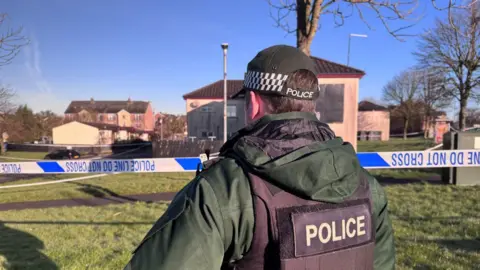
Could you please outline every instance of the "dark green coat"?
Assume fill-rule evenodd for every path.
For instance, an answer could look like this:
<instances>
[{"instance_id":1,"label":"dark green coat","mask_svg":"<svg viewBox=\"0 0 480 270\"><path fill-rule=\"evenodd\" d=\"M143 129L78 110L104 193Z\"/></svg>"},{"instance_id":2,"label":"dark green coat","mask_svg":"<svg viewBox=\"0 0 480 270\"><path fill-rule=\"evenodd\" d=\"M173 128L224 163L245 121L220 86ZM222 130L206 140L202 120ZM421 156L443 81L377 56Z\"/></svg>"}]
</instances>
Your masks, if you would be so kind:
<instances>
[{"instance_id":1,"label":"dark green coat","mask_svg":"<svg viewBox=\"0 0 480 270\"><path fill-rule=\"evenodd\" d=\"M371 177L360 165L353 147L339 138L324 140L324 132L328 127L317 120L315 114L305 113L285 113L287 114L268 115L242 130L224 145L222 151L230 150L248 164L253 171L265 176L275 184L291 192L314 200L330 202L339 202L353 193L359 182L359 173L364 172L368 174L374 207L374 215L376 230L375 269L387 270L395 268L395 254L393 230L387 209L387 200L385 192L375 178ZM139 246L125 269L140 270L188 269L203 270L220 269L222 262L238 260L249 250L254 230L255 221L249 182L236 161L225 157L200 174L178 193L163 216L156 223ZM288 153L272 158L271 152L278 148L287 149Z\"/></svg>"}]
</instances>

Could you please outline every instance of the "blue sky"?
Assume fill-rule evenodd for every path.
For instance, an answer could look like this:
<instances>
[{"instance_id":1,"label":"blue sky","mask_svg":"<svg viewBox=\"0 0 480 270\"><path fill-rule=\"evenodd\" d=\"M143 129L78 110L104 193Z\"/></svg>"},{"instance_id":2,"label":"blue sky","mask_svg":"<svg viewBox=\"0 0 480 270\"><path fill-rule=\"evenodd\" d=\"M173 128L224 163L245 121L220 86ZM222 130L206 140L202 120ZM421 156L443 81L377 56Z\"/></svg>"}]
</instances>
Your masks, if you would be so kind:
<instances>
[{"instance_id":1,"label":"blue sky","mask_svg":"<svg viewBox=\"0 0 480 270\"><path fill-rule=\"evenodd\" d=\"M25 33L31 40L31 44L21 52L11 65L3 67L0 71L0 81L16 89L19 102L26 103L36 110L50 109L61 114L71 100L106 99L125 100L129 97L135 100L150 100L156 111L174 113L185 113L185 104L181 95L223 78L223 58L220 44L227 41L230 45L228 55L228 79L242 79L247 63L261 49L276 44L295 45L295 36L275 27L274 22L269 16L270 7L265 0L210 1L114 0L45 0L41 1L25 0L3 0L1 12L9 13L9 25L24 27ZM414 37L407 37L405 42L401 42L390 36L373 14L369 13L367 18L375 29L371 30L357 17L349 18L343 27L336 28L330 16L321 19L322 26L312 45L312 55L345 64L347 60L348 38L349 33L367 34L369 38L352 38L350 64L368 73L360 82L360 99L368 97L380 98L382 86L398 72L414 64L415 60L411 53L416 45ZM426 17L407 33L418 33L431 26L435 16L443 15L432 8L430 1L422 1L419 11L424 11Z\"/></svg>"}]
</instances>

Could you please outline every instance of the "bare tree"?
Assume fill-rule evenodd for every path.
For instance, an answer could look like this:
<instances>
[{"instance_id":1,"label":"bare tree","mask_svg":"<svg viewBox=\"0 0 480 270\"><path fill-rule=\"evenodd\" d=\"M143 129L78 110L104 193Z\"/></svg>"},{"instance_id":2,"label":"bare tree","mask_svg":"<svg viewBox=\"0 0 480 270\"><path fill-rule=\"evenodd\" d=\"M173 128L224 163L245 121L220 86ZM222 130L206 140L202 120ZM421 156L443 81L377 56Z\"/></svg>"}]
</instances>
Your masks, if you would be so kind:
<instances>
[{"instance_id":1,"label":"bare tree","mask_svg":"<svg viewBox=\"0 0 480 270\"><path fill-rule=\"evenodd\" d=\"M27 45L28 41L25 37L21 35L23 29L21 27L14 30L15 29L8 28L4 33L3 29L8 16L4 13L0 13L0 67L9 64L15 57L23 46ZM15 95L15 91L7 86L0 86L0 111L4 116L11 113L16 108L13 104L13 98ZM5 122L5 117L1 120Z\"/></svg>"},{"instance_id":2,"label":"bare tree","mask_svg":"<svg viewBox=\"0 0 480 270\"><path fill-rule=\"evenodd\" d=\"M479 22L478 4L474 4L469 10L462 10L454 12L451 22L441 20L437 18L435 28L421 36L417 51L413 53L417 57L420 67L429 68L443 73L446 77L446 90L450 97L456 99L460 103L459 120L459 127L462 131L465 127L465 115L468 102L471 97L478 98L478 91L476 91L480 85L480 57L478 51L480 44L480 27Z\"/></svg>"},{"instance_id":3,"label":"bare tree","mask_svg":"<svg viewBox=\"0 0 480 270\"><path fill-rule=\"evenodd\" d=\"M107 144L110 140L110 136L108 136L107 132L103 130L101 130L99 131L98 140L98 144L102 145Z\"/></svg>"},{"instance_id":4,"label":"bare tree","mask_svg":"<svg viewBox=\"0 0 480 270\"><path fill-rule=\"evenodd\" d=\"M161 118L159 118L155 124L155 132L158 136L156 137L168 139L174 138L176 134L180 134L184 132L184 130L186 123L186 115L181 115L163 114Z\"/></svg>"},{"instance_id":5,"label":"bare tree","mask_svg":"<svg viewBox=\"0 0 480 270\"><path fill-rule=\"evenodd\" d=\"M385 102L381 99L376 98L376 97L369 96L364 98L363 97L362 101L367 101L380 106L386 106Z\"/></svg>"},{"instance_id":6,"label":"bare tree","mask_svg":"<svg viewBox=\"0 0 480 270\"><path fill-rule=\"evenodd\" d=\"M468 108L470 109L466 109L466 122L467 126L471 127L475 125L480 125L480 109L478 108Z\"/></svg>"},{"instance_id":7,"label":"bare tree","mask_svg":"<svg viewBox=\"0 0 480 270\"><path fill-rule=\"evenodd\" d=\"M383 89L383 100L393 107L391 113L399 115L403 120L403 138L407 139L408 128L410 123L410 121L415 114L418 108L417 103L418 105L417 99L422 81L421 73L413 70L406 70L395 76L392 80L387 83Z\"/></svg>"},{"instance_id":8,"label":"bare tree","mask_svg":"<svg viewBox=\"0 0 480 270\"><path fill-rule=\"evenodd\" d=\"M52 129L62 124L63 118L61 117L49 110L45 111L41 111L35 114L36 120L39 125L41 134L41 136L52 136Z\"/></svg>"},{"instance_id":9,"label":"bare tree","mask_svg":"<svg viewBox=\"0 0 480 270\"><path fill-rule=\"evenodd\" d=\"M296 33L297 39L297 47L301 49L305 54L310 55L310 47L318 29L321 25L320 19L325 15L332 15L336 26L342 26L347 18L351 17L353 14L357 14L370 30L375 30L366 19L366 13L371 12L379 19L384 27L392 36L401 41L403 36L413 35L401 32L415 25L422 16L414 14L420 2L424 3L424 0L319 0L267 0L271 8L270 14L275 22L277 27L281 28L288 33ZM451 10L465 8L466 6L456 4L453 0L449 0L448 5L442 7L438 5L436 0L430 0L434 7L438 10L448 10L449 15ZM296 26L292 28L289 24L288 19L291 13L296 13ZM403 24L395 28L390 25L398 21ZM272 9L277 11L275 15L272 13Z\"/></svg>"},{"instance_id":10,"label":"bare tree","mask_svg":"<svg viewBox=\"0 0 480 270\"><path fill-rule=\"evenodd\" d=\"M445 75L441 72L434 70L424 70L420 71L422 79L418 96L419 102L423 108L422 109L423 119L425 126L425 130L424 137L427 138L429 137L430 127L434 122L435 113L439 110L445 108L451 104L451 99L446 88Z\"/></svg>"},{"instance_id":11,"label":"bare tree","mask_svg":"<svg viewBox=\"0 0 480 270\"><path fill-rule=\"evenodd\" d=\"M0 30L3 34L0 34L0 66L8 65L15 57L19 52L21 48L29 43L28 39L22 35L23 27L19 27L15 29L11 28L7 28L6 30L1 30L4 26L8 17L7 13L0 13Z\"/></svg>"},{"instance_id":12,"label":"bare tree","mask_svg":"<svg viewBox=\"0 0 480 270\"><path fill-rule=\"evenodd\" d=\"M0 113L7 114L12 113L12 110L16 109L13 103L13 99L15 95L15 91L13 89L6 87L0 87Z\"/></svg>"}]
</instances>

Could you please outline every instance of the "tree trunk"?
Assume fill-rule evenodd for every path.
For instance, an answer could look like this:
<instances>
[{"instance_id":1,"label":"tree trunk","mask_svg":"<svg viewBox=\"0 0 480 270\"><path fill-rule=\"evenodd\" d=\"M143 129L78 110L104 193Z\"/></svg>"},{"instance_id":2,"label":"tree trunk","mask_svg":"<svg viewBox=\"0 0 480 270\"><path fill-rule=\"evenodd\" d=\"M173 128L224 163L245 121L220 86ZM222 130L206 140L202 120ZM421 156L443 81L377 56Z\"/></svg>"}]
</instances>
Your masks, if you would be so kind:
<instances>
[{"instance_id":1,"label":"tree trunk","mask_svg":"<svg viewBox=\"0 0 480 270\"><path fill-rule=\"evenodd\" d=\"M424 139L427 139L428 138L429 128L429 121L428 117L425 117L424 122Z\"/></svg>"},{"instance_id":2,"label":"tree trunk","mask_svg":"<svg viewBox=\"0 0 480 270\"><path fill-rule=\"evenodd\" d=\"M310 48L318 27L319 21L321 15L322 9L323 0L296 0L297 26L296 35L297 33L297 47L303 52L309 56L311 55Z\"/></svg>"},{"instance_id":3,"label":"tree trunk","mask_svg":"<svg viewBox=\"0 0 480 270\"><path fill-rule=\"evenodd\" d=\"M310 51L311 41L304 35L300 29L297 29L297 48L298 48L303 52L309 56L310 56L311 52Z\"/></svg>"},{"instance_id":4,"label":"tree trunk","mask_svg":"<svg viewBox=\"0 0 480 270\"><path fill-rule=\"evenodd\" d=\"M297 36L297 46L301 51L310 56L310 50L311 40L309 41L308 33L309 19L307 15L310 11L310 8L304 0L297 0L297 7L296 5L297 13L297 28L296 32Z\"/></svg>"},{"instance_id":5,"label":"tree trunk","mask_svg":"<svg viewBox=\"0 0 480 270\"><path fill-rule=\"evenodd\" d=\"M428 108L427 111L425 115L425 126L424 139L428 139L431 134L430 133L431 128L430 130L431 125L433 125L434 121L432 115L432 113Z\"/></svg>"},{"instance_id":6,"label":"tree trunk","mask_svg":"<svg viewBox=\"0 0 480 270\"><path fill-rule=\"evenodd\" d=\"M467 99L462 97L460 99L459 122L459 128L462 132L466 127L466 115Z\"/></svg>"},{"instance_id":7,"label":"tree trunk","mask_svg":"<svg viewBox=\"0 0 480 270\"><path fill-rule=\"evenodd\" d=\"M409 120L408 118L404 118L404 124L403 139L406 140L407 138L408 128Z\"/></svg>"}]
</instances>

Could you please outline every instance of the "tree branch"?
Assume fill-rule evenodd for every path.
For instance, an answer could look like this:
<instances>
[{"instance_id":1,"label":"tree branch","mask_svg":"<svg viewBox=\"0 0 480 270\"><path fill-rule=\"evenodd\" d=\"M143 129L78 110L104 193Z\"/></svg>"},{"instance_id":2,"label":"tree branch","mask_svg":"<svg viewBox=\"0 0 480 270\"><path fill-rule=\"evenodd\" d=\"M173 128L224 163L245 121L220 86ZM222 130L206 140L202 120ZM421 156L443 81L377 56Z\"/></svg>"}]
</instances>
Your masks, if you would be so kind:
<instances>
[{"instance_id":1,"label":"tree branch","mask_svg":"<svg viewBox=\"0 0 480 270\"><path fill-rule=\"evenodd\" d=\"M22 47L28 45L29 41L25 37L21 35L24 28L20 27L14 30L10 28L6 30L6 32L0 35L0 66L9 65L11 62L19 52ZM0 15L0 29L4 25L8 16L5 12Z\"/></svg>"},{"instance_id":2,"label":"tree branch","mask_svg":"<svg viewBox=\"0 0 480 270\"><path fill-rule=\"evenodd\" d=\"M415 13L418 9L420 0L314 0L266 0L271 8L277 10L277 14L275 17L270 10L271 18L275 21L277 27L283 29L288 34L297 32L297 46L309 55L310 50L310 46L317 30L321 27L321 23L320 19L322 15L332 15L334 22L337 27L344 25L346 19L350 17L356 12L360 18L370 30L374 30L370 23L366 20L365 11L371 11L381 23L388 33L399 41L404 41L403 37L417 35L405 33L405 30L412 28L417 22L423 18L423 13L416 17ZM449 18L453 23L453 18L452 11L456 9L463 9L472 5L459 5L450 0L446 7L439 7L436 0L430 0L436 10L448 10ZM288 22L289 14L295 10L297 17L297 23L296 27L291 27ZM398 21L406 23L397 27L392 27L391 23ZM350 10L350 14L344 10Z\"/></svg>"}]
</instances>

